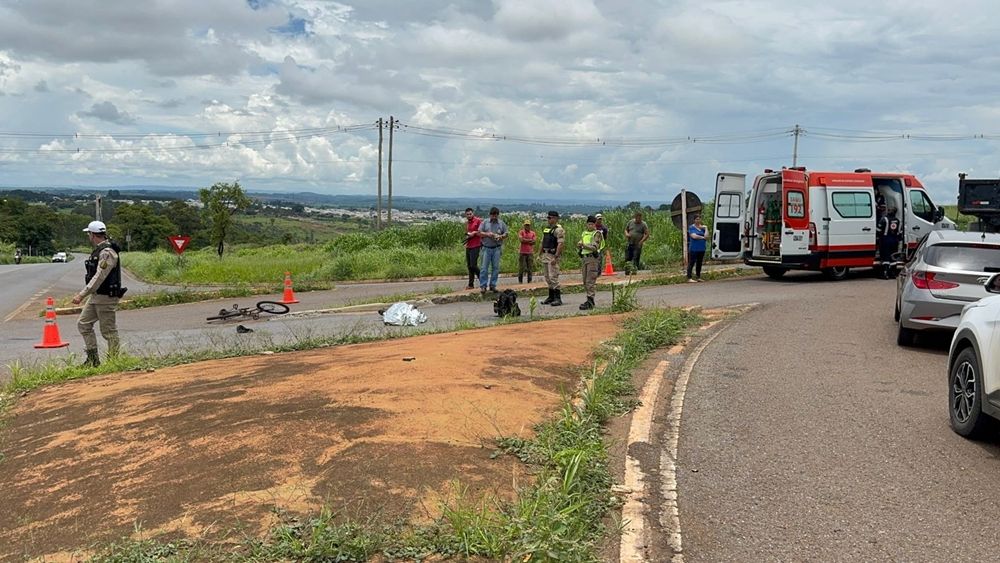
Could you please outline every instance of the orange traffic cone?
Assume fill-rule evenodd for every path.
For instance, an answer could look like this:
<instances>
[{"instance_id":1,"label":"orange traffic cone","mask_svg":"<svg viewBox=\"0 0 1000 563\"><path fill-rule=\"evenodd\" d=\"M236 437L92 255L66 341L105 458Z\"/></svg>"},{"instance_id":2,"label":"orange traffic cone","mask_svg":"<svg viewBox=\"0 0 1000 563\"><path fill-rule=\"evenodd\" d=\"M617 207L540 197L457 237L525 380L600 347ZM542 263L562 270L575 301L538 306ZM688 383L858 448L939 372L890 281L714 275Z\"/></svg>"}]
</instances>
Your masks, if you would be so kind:
<instances>
[{"instance_id":1,"label":"orange traffic cone","mask_svg":"<svg viewBox=\"0 0 1000 563\"><path fill-rule=\"evenodd\" d=\"M290 272L285 271L285 275L284 286L284 291L282 303L285 304L290 304L299 303L299 301L295 298L292 287L292 282Z\"/></svg>"},{"instance_id":2,"label":"orange traffic cone","mask_svg":"<svg viewBox=\"0 0 1000 563\"><path fill-rule=\"evenodd\" d=\"M42 341L34 345L34 348L59 348L68 346L70 344L61 340L57 323L53 297L48 297L46 303L45 324L43 330Z\"/></svg>"},{"instance_id":3,"label":"orange traffic cone","mask_svg":"<svg viewBox=\"0 0 1000 563\"><path fill-rule=\"evenodd\" d=\"M610 254L607 254L605 262L605 266L603 274L609 276L614 275L613 267L612 266L612 262Z\"/></svg>"}]
</instances>

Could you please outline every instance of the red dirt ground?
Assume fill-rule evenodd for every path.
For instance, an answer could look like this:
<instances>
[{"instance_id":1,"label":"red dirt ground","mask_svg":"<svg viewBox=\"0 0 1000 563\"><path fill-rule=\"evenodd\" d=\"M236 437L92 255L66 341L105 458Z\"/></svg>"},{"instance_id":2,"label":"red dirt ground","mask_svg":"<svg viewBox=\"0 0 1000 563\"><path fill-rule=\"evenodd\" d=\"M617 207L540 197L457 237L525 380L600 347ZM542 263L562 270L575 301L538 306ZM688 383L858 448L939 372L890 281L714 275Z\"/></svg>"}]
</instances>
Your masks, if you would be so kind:
<instances>
[{"instance_id":1,"label":"red dirt ground","mask_svg":"<svg viewBox=\"0 0 1000 563\"><path fill-rule=\"evenodd\" d=\"M326 505L356 514L425 519L436 514L439 499L447 497L458 478L473 496L509 495L524 469L508 455L491 460L492 438L501 435L525 435L556 408L563 393L572 393L597 344L615 335L621 319L611 316L588 316L309 351L204 362L150 372L117 374L44 388L21 399L7 416L0 465L0 560L67 554L132 534L139 523L145 535L162 532L191 537L236 527L259 534L275 523L274 507L306 514Z\"/></svg>"}]
</instances>

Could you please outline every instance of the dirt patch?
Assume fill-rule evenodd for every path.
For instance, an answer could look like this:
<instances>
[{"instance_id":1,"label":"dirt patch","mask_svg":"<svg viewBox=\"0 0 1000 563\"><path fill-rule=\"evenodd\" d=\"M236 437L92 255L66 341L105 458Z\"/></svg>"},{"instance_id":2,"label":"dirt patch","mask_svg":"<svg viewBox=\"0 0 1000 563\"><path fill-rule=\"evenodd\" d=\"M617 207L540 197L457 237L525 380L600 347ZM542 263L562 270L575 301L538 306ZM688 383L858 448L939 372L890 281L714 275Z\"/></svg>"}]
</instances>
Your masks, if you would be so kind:
<instances>
[{"instance_id":1,"label":"dirt patch","mask_svg":"<svg viewBox=\"0 0 1000 563\"><path fill-rule=\"evenodd\" d=\"M304 513L327 505L356 514L423 519L435 514L434 499L446 496L457 478L474 494L509 495L524 469L508 456L490 460L493 436L529 434L534 425L555 410L562 394L572 392L596 345L616 333L619 317L590 316L295 353L204 362L145 373L118 374L45 388L20 400L9 416L0 465L0 560L70 551L131 534L138 523L147 532L161 531L190 536L237 527L257 534L274 523L273 507Z\"/></svg>"}]
</instances>

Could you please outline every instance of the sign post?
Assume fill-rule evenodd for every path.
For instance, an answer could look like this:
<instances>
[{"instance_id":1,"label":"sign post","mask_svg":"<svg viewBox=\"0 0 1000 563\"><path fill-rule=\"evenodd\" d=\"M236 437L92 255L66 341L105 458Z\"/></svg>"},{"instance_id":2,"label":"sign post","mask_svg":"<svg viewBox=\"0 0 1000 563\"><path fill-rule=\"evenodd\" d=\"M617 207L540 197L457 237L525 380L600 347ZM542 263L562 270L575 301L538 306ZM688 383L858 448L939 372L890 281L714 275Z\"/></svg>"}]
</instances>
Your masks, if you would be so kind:
<instances>
[{"instance_id":1,"label":"sign post","mask_svg":"<svg viewBox=\"0 0 1000 563\"><path fill-rule=\"evenodd\" d=\"M682 189L680 194L681 206L682 228L683 263L686 272L689 264L689 250L687 212L687 203L686 190Z\"/></svg>"}]
</instances>

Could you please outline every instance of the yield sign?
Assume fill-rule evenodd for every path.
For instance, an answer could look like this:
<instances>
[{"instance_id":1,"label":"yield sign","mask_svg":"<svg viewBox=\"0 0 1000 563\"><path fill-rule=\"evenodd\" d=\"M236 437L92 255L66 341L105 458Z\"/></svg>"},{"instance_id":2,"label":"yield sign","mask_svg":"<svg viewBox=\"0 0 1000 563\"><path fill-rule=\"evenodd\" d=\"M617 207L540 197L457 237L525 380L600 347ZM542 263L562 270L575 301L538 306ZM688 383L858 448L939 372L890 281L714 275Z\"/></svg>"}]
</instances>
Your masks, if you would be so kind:
<instances>
[{"instance_id":1,"label":"yield sign","mask_svg":"<svg viewBox=\"0 0 1000 563\"><path fill-rule=\"evenodd\" d=\"M182 254L190 242L191 238L190 236L175 235L167 237L170 242L173 249L178 255Z\"/></svg>"}]
</instances>

